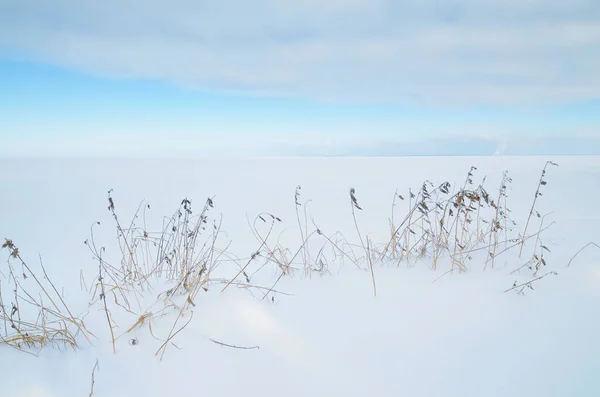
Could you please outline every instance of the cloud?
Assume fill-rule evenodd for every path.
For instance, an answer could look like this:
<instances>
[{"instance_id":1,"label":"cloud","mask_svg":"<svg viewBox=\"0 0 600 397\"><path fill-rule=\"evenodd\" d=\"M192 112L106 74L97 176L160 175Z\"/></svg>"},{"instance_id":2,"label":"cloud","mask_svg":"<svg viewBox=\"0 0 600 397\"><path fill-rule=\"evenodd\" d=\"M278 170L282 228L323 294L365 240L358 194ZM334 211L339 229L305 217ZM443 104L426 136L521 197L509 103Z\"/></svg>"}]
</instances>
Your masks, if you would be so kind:
<instances>
[{"instance_id":1,"label":"cloud","mask_svg":"<svg viewBox=\"0 0 600 397\"><path fill-rule=\"evenodd\" d=\"M344 0L283 2L276 0L166 1L148 0L107 0L99 2L68 0L48 2L21 0L0 4L0 45L35 59L113 77L158 79L195 89L305 98L330 101L389 102L418 105L450 106L475 104L514 105L560 103L600 98L600 8L596 0L449 0Z\"/></svg>"}]
</instances>

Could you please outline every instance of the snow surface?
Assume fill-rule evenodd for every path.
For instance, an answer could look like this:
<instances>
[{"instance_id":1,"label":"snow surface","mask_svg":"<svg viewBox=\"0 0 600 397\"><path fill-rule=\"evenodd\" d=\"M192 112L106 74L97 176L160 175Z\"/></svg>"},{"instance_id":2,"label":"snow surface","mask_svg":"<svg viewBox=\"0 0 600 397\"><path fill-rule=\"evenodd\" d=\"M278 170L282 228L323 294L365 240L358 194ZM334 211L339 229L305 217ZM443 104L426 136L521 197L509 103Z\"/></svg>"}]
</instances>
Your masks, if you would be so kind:
<instances>
[{"instance_id":1,"label":"snow surface","mask_svg":"<svg viewBox=\"0 0 600 397\"><path fill-rule=\"evenodd\" d=\"M0 345L0 395L5 396L89 396L94 365L98 361L93 396L305 396L310 395L403 396L600 396L600 266L597 247L591 246L566 265L579 249L592 240L600 244L598 195L600 188L600 157L412 157L400 158L207 159L203 160L63 160L0 159L4 177L0 197L0 237L12 239L32 268L38 265L38 255L67 302L78 313L87 312L86 325L97 336L92 345L81 339L79 350L45 347L37 357ZM223 241L232 241L228 251L244 259L259 246L248 224L265 211L283 219L276 232L284 245L297 250L300 241L294 197L296 186L301 185L301 203L311 200L306 206L309 229L313 221L326 234L342 233L350 242L359 243L349 203L348 190L354 188L362 209L356 216L362 234L378 244L388 239L393 192L417 191L426 178L436 185L448 180L453 187L461 185L470 166L476 166L475 182L487 175L486 187L494 192L505 169L514 180L507 194L514 221L523 228L541 171L547 159L560 165L549 169L545 188L536 208L556 224L542 234L548 270L559 274L542 279L522 295L505 289L533 278L530 270L509 274L528 260L512 254L498 257L493 270L474 260L466 273L443 274L448 268L447 260L435 272L427 259L408 264L375 263L377 297L373 296L370 272L345 262L326 275L297 273L282 278L275 289L282 292L263 300L260 291L231 287L221 294L222 284L212 284L198 295L189 325L174 338L161 360L155 353L173 325L174 313L152 321L154 339L146 324L119 338L113 355L106 319L98 304L88 309L90 294L79 286L81 273L89 286L98 269L84 241L90 237L90 225L96 221L95 240L107 248L107 256L118 258L114 225L108 208L107 191L112 188L117 212L127 222L144 199L152 206L145 218L149 229L160 229L164 216L170 216L186 196L199 206L210 196L216 204L211 216L222 221ZM272 265L256 273L252 283L270 288L280 274ZM136 317L115 314L119 336L135 323ZM240 268L227 260L218 270L225 277L234 275ZM147 308L164 289L159 284L141 305ZM213 343L211 339L240 347L260 347L242 350ZM405 216L405 202L395 209L397 218ZM540 219L534 218L531 230L537 230ZM535 246L529 242L524 248L529 254Z\"/></svg>"}]
</instances>

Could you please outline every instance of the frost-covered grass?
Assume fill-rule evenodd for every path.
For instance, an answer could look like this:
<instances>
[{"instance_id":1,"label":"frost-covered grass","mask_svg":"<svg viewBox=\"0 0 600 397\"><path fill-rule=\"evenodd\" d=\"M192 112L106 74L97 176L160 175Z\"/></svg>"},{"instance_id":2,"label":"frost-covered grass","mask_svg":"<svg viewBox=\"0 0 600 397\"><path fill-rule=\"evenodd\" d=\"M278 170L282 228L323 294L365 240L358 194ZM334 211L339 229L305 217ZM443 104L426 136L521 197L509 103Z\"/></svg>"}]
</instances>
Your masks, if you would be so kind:
<instances>
[{"instance_id":1,"label":"frost-covered grass","mask_svg":"<svg viewBox=\"0 0 600 397\"><path fill-rule=\"evenodd\" d=\"M407 158L200 160L0 160L7 178L0 204L1 230L6 240L2 253L9 261L0 269L2 345L3 392L10 396L47 395L144 396L174 395L302 395L311 394L461 396L499 395L596 396L600 391L595 368L599 353L597 309L600 296L597 224L600 212L595 203L600 166L599 157L560 157L549 160L534 157L480 158Z\"/></svg>"}]
</instances>

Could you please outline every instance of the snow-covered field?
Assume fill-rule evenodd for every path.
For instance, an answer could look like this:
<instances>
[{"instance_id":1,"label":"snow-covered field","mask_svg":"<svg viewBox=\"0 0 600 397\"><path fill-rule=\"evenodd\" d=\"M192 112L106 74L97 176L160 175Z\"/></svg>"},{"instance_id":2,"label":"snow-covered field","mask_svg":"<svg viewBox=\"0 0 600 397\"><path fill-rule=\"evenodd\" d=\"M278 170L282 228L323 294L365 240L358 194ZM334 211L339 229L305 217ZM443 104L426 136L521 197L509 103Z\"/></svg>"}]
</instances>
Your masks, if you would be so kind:
<instances>
[{"instance_id":1,"label":"snow-covered field","mask_svg":"<svg viewBox=\"0 0 600 397\"><path fill-rule=\"evenodd\" d=\"M1 251L0 284L3 306L0 336L15 343L0 345L0 395L5 396L262 396L352 395L361 396L600 396L600 241L599 224L600 157L490 157L326 158L164 160L0 159L3 181L0 193L0 238L12 240L18 252L6 247ZM35 300L52 309L48 296L66 314L65 304L76 319L83 319L86 333L69 326L78 348L50 344L42 348L18 343L18 328L44 321L27 301ZM180 232L197 237L197 248L187 265L176 261L189 246L182 242L168 263L163 259L171 253L159 251L169 233ZM490 216L495 213L477 189L485 176L484 186L492 201L517 224L506 237L503 233L510 221L501 217L497 248L491 256ZM128 266L144 274L129 283L109 278ZM421 198L423 181L432 195L426 209L417 208L405 224L401 223ZM463 188L479 194L476 202L464 196L458 206L447 199ZM528 215L547 159L559 165L549 165L529 224ZM444 228L450 229L446 250L431 251ZM119 221L130 241L118 240L109 194ZM512 180L506 184L506 199L497 200L504 170ZM100 265L92 250L102 255L105 299L101 300ZM46 296L18 258L22 258L48 291ZM40 258L57 292L48 284L40 267ZM187 225L181 223L190 204L193 212ZM521 254L518 239L523 233L528 237ZM179 285L186 273L197 281ZM165 271L160 278L154 266L160 261ZM449 181L448 194L434 190ZM471 166L473 183L464 183ZM206 207L205 218L192 218ZM352 206L350 188L360 208ZM135 258L127 257L136 241ZM128 229L139 207L134 229ZM177 225L166 223L174 215ZM453 215L439 220L453 208Z\"/></svg>"}]
</instances>

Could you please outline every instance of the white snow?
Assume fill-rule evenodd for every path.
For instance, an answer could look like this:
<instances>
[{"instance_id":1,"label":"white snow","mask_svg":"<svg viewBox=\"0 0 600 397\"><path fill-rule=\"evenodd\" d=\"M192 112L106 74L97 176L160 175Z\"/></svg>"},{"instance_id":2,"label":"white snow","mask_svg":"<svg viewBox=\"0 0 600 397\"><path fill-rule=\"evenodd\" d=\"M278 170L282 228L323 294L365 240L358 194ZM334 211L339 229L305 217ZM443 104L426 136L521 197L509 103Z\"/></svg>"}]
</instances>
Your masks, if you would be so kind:
<instances>
[{"instance_id":1,"label":"white snow","mask_svg":"<svg viewBox=\"0 0 600 397\"><path fill-rule=\"evenodd\" d=\"M591 241L598 244L600 157L492 157L324 158L164 160L2 159L0 163L4 178L0 196L0 238L11 238L30 267L39 272L39 254L54 284L74 313L85 313L85 325L96 336L90 345L80 334L78 350L45 346L36 357L0 344L0 395L5 396L89 396L95 362L93 396L332 396L590 396L600 396L600 337L600 249L591 244L566 266L579 249ZM294 194L300 184L300 221L311 231L317 226L326 236L343 236L357 257L364 256L351 211L348 189L354 188L362 210L355 213L361 234L379 248L389 239L393 192L408 196L408 188L417 193L425 179L436 185L449 180L452 192L462 186L470 166L477 167L473 178L476 185L486 176L485 188L495 197L502 173L506 169L513 181L508 190L508 205L517 224L515 235L524 226L543 166L548 159L560 165L549 169L536 208L552 226L541 235L547 264L536 276L556 271L519 293L504 290L535 278L530 269L510 274L529 260L537 244L531 239L519 259L518 248L496 258L494 268L484 269L485 253L473 255L468 272L445 274L451 263L446 254L434 272L430 258L407 262L375 262L376 298L367 264L362 260L360 270L348 259L331 260L327 274L298 272L282 277L274 289L281 292L265 296L266 289L242 288L233 283L223 292L223 280L231 279L261 245L250 227L261 212L279 217L269 241L289 249L288 260L301 246ZM160 231L164 217L170 217L187 196L198 214L208 196L214 200L207 225L222 221L218 248L228 248L205 291L201 289L176 329L190 321L160 356L156 354L176 321L177 311L167 307L167 313L126 332L144 312L163 309L156 296L173 286L164 280L152 280L153 289L132 300L135 313L126 313L107 298L116 326L116 354L112 352L111 338L102 306L89 292L97 278L98 265L85 243L93 222L96 245L106 247L106 260L118 263L121 257L107 198L110 189L120 221L127 226L142 199L151 206L137 222L146 222L145 230ZM260 268L264 261L255 260L246 269L254 286L271 288L282 272L272 262ZM9 250L1 250L0 279L5 304L10 308L12 284L7 277ZM396 201L395 220L404 219L409 203ZM527 234L538 232L540 219L533 217ZM308 248L314 253L323 245L315 236ZM267 233L269 223L257 222L257 232ZM80 287L82 274L87 288Z\"/></svg>"}]
</instances>

